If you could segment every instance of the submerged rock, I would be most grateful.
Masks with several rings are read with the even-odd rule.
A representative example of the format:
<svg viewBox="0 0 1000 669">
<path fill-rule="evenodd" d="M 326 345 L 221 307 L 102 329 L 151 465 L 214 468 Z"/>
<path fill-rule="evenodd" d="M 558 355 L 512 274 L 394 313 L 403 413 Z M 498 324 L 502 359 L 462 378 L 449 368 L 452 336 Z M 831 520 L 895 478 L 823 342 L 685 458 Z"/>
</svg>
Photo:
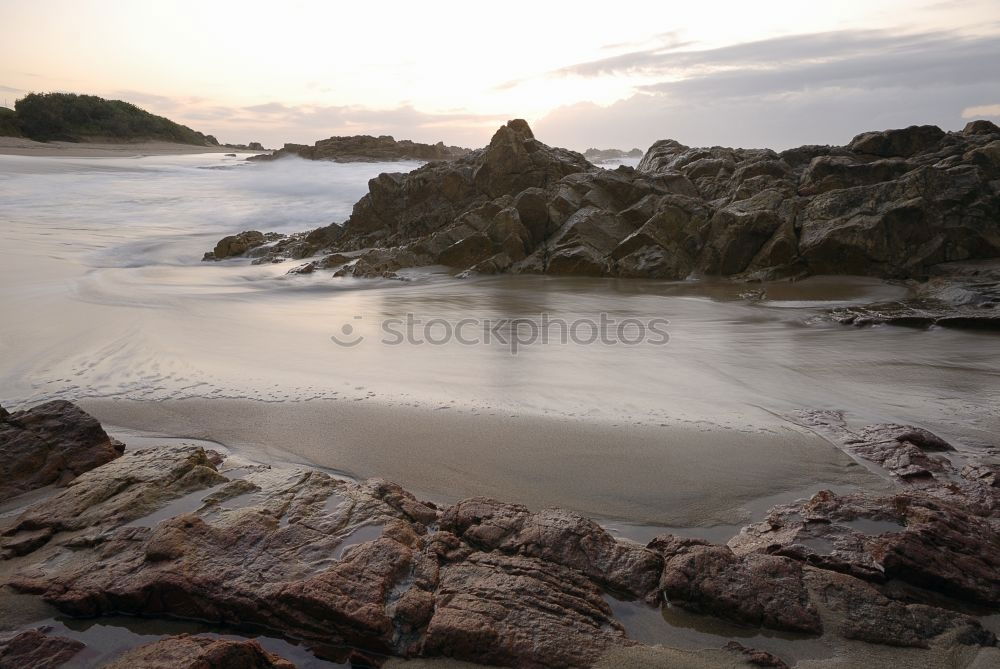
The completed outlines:
<svg viewBox="0 0 1000 669">
<path fill-rule="evenodd" d="M 177 635 L 143 645 L 129 651 L 104 666 L 104 669 L 296 669 L 294 664 L 266 651 L 255 640 L 239 641 L 201 636 Z"/>
<path fill-rule="evenodd" d="M 124 447 L 106 434 L 97 420 L 70 402 L 56 400 L 36 406 L 28 410 L 9 413 L 0 406 L 0 501 L 49 484 L 65 485 L 81 474 L 121 456 Z"/>
<path fill-rule="evenodd" d="M 86 646 L 81 642 L 63 637 L 50 635 L 51 628 L 42 627 L 18 632 L 0 634 L 0 669 L 55 669 L 67 663 Z"/>
<path fill-rule="evenodd" d="M 822 320 L 830 319 L 843 324 L 861 327 L 886 324 L 913 327 L 925 327 L 936 326 L 996 330 L 1000 329 L 1000 260 L 982 260 L 957 263 L 947 263 L 931 268 L 932 275 L 927 281 L 912 286 L 912 296 L 895 302 L 870 304 L 832 309 Z"/>
</svg>

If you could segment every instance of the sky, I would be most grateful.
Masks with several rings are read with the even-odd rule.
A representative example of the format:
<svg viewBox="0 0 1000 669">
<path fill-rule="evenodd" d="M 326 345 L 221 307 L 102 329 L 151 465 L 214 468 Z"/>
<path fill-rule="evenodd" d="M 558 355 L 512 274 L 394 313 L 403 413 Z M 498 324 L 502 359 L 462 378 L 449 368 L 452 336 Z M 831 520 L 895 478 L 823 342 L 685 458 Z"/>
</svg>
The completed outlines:
<svg viewBox="0 0 1000 669">
<path fill-rule="evenodd" d="M 1000 0 L 866 0 L 721 2 L 717 0 L 601 2 L 578 1 L 433 2 L 370 2 L 219 0 L 0 0 L 0 102 L 9 105 L 28 92 L 68 91 L 125 100 L 228 142 L 307 143 L 333 135 L 372 134 L 474 147 L 484 145 L 498 126 L 509 118 L 526 118 L 541 141 L 574 149 L 646 147 L 668 137 L 686 144 L 784 148 L 805 144 L 845 143 L 862 131 L 930 122 L 954 131 L 973 118 L 1000 120 Z"/>
</svg>

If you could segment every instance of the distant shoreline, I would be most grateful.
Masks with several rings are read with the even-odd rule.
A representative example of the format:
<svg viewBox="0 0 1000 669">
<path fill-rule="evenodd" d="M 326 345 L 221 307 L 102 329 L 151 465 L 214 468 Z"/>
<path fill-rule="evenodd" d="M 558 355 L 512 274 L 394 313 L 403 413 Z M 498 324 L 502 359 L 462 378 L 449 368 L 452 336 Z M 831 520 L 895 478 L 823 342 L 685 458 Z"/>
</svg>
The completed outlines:
<svg viewBox="0 0 1000 669">
<path fill-rule="evenodd" d="M 255 154 L 260 152 L 227 148 L 223 146 L 204 146 L 158 141 L 119 143 L 64 142 L 60 141 L 48 142 L 39 142 L 24 138 L 0 136 L 0 155 L 52 157 L 131 157 L 209 153 L 222 153 Z"/>
</svg>

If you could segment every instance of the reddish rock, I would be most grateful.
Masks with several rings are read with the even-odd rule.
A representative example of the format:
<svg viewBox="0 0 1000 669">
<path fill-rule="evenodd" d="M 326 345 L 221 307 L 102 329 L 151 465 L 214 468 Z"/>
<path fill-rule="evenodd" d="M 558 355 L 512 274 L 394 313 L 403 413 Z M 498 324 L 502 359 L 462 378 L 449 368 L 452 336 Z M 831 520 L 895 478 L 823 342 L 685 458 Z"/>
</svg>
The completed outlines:
<svg viewBox="0 0 1000 669">
<path fill-rule="evenodd" d="M 871 585 L 853 577 L 828 571 L 809 570 L 807 578 L 818 605 L 825 611 L 825 619 L 836 634 L 844 638 L 894 646 L 926 648 L 943 636 L 949 637 L 948 644 L 992 646 L 996 643 L 996 637 L 980 625 L 974 618 L 942 608 L 893 600 L 885 596 Z"/>
<path fill-rule="evenodd" d="M 0 415 L 0 501 L 37 488 L 54 483 L 65 484 L 81 474 L 119 457 L 124 449 L 122 444 L 111 439 L 105 432 L 98 421 L 72 403 L 57 399 L 26 410 Z"/>
<path fill-rule="evenodd" d="M 63 637 L 50 635 L 51 628 L 44 627 L 0 635 L 0 669 L 56 669 L 72 659 L 86 645 L 81 642 Z"/>
<path fill-rule="evenodd" d="M 765 521 L 747 527 L 728 544 L 738 554 L 765 553 L 785 556 L 827 569 L 846 573 L 875 582 L 896 580 L 962 600 L 993 606 L 1000 605 L 1000 537 L 993 523 L 923 491 L 916 491 L 888 496 L 852 495 L 838 496 L 828 491 L 821 491 L 805 502 L 773 508 Z"/>
<path fill-rule="evenodd" d="M 726 546 L 715 545 L 701 540 L 662 535 L 650 542 L 649 547 L 663 555 L 664 565 L 660 588 L 670 603 L 695 612 L 710 614 L 737 622 L 776 629 L 820 634 L 824 628 L 816 609 L 810 602 L 800 563 L 783 557 L 757 554 L 737 555 Z"/>
<path fill-rule="evenodd" d="M 737 654 L 743 658 L 748 665 L 762 667 L 772 667 L 776 669 L 789 669 L 786 663 L 776 656 L 766 651 L 747 647 L 736 641 L 730 641 L 724 647 L 724 649 Z"/>
<path fill-rule="evenodd" d="M 606 649 L 629 644 L 621 626 L 614 618 L 599 589 L 576 571 L 533 558 L 473 552 L 467 559 L 443 567 L 436 597 L 437 604 L 427 629 L 423 649 L 426 655 L 440 655 L 479 663 L 530 668 L 590 666 Z"/>
<path fill-rule="evenodd" d="M 521 505 L 504 503 L 486 498 L 472 498 L 458 503 L 446 510 L 441 520 L 441 527 L 484 549 L 534 557 L 575 569 L 618 592 L 637 597 L 648 597 L 656 590 L 663 562 L 656 553 L 631 542 L 617 540 L 592 520 L 561 509 L 545 509 L 536 514 Z"/>
<path fill-rule="evenodd" d="M 175 498 L 225 482 L 225 478 L 217 473 L 205 450 L 197 447 L 165 447 L 133 451 L 73 480 L 64 491 L 12 517 L 0 518 L 0 557 L 30 553 L 46 543 L 60 532 L 114 527 L 152 513 Z M 85 535 L 75 540 L 82 543 L 88 539 Z"/>
<path fill-rule="evenodd" d="M 132 649 L 108 664 L 104 665 L 105 669 L 296 669 L 294 664 L 263 649 L 258 642 L 251 640 L 241 641 L 183 634 L 166 638 Z"/>
</svg>

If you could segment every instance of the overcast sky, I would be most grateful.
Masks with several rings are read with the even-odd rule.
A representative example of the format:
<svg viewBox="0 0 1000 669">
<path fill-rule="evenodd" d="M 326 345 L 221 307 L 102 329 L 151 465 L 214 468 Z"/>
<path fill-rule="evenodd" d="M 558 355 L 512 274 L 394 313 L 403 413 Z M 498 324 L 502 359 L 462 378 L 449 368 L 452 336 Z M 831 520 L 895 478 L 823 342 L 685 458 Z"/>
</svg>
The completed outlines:
<svg viewBox="0 0 1000 669">
<path fill-rule="evenodd" d="M 931 122 L 955 130 L 972 117 L 1000 118 L 1000 0 L 769 1 L 604 2 L 370 2 L 127 0 L 0 0 L 0 98 L 10 105 L 25 92 L 68 91 L 124 99 L 230 142 L 309 142 L 335 134 L 391 134 L 397 137 L 480 147 L 506 118 L 526 117 L 542 141 L 577 149 L 646 147 L 657 139 L 674 138 L 686 144 L 787 147 L 807 143 L 844 143 L 860 131 Z"/>
</svg>

